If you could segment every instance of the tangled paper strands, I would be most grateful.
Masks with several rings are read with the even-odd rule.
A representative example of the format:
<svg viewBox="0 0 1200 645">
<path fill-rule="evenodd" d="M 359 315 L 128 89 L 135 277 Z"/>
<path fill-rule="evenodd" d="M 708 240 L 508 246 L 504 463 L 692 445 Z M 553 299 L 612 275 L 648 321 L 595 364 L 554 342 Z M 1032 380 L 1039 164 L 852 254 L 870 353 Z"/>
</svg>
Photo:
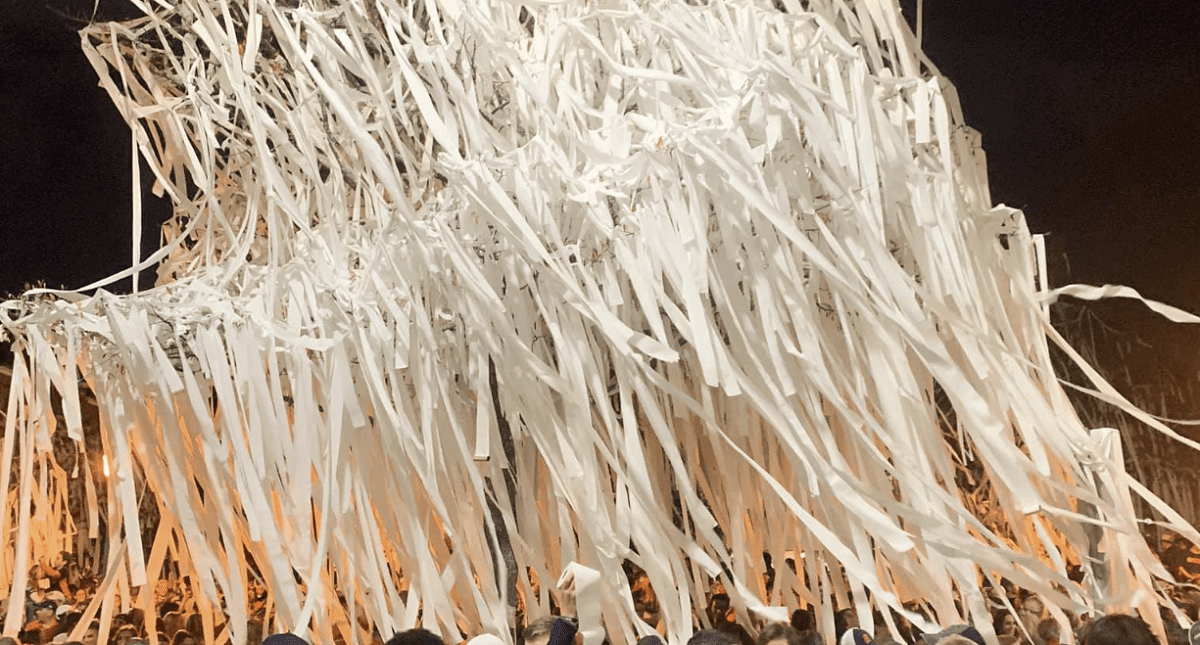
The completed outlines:
<svg viewBox="0 0 1200 645">
<path fill-rule="evenodd" d="M 245 642 L 249 580 L 262 575 L 273 631 L 293 629 L 319 643 L 363 643 L 374 625 L 385 635 L 421 622 L 449 639 L 490 631 L 508 640 L 517 615 L 546 615 L 558 586 L 574 588 L 585 643 L 629 643 L 652 629 L 636 615 L 623 564 L 645 570 L 673 645 L 690 636 L 713 580 L 721 580 L 746 625 L 811 601 L 830 634 L 832 597 L 872 625 L 870 607 L 921 601 L 940 625 L 968 619 L 990 632 L 983 582 L 1007 578 L 1042 595 L 1052 610 L 1135 606 L 1158 625 L 1156 579 L 1167 576 L 1139 534 L 1133 500 L 1146 498 L 1184 535 L 1200 536 L 1124 471 L 1118 435 L 1083 428 L 1050 367 L 1049 343 L 1065 345 L 1048 323 L 1037 244 L 1017 210 L 991 207 L 979 137 L 963 124 L 952 88 L 922 55 L 893 0 L 470 2 L 454 0 L 143 0 L 144 19 L 87 28 L 82 44 L 175 209 L 159 251 L 135 264 L 158 269 L 158 285 L 121 297 L 101 291 L 32 292 L 3 306 L 3 328 L 16 349 L 0 479 L 7 490 L 0 528 L 14 542 L 0 566 L 0 583 L 20 599 L 30 563 L 75 543 L 102 544 L 104 581 L 82 624 L 135 605 L 147 608 L 164 560 L 176 560 L 199 599 L 208 643 Z M 81 454 L 66 471 L 50 450 L 58 412 Z M 95 395 L 101 435 L 91 446 L 82 431 L 80 377 Z M 158 530 L 144 540 L 138 510 L 143 486 L 158 499 Z M 80 520 L 65 511 L 68 487 L 82 479 L 89 504 Z M 8 603 L 5 634 L 20 628 L 21 602 Z M 96 471 L 97 450 L 113 461 L 110 478 Z"/>
</svg>

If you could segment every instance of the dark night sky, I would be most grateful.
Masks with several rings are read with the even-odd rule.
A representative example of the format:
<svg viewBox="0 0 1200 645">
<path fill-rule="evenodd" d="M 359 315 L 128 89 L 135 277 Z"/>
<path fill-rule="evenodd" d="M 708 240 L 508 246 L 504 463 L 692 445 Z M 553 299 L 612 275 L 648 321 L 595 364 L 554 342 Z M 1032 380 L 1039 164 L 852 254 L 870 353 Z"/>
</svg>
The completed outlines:
<svg viewBox="0 0 1200 645">
<path fill-rule="evenodd" d="M 1024 209 L 1032 229 L 1048 233 L 1053 282 L 1121 283 L 1191 311 L 1200 311 L 1200 225 L 1198 106 L 1200 102 L 1200 3 L 1189 0 L 925 0 L 924 49 L 958 89 L 968 123 L 983 133 L 994 200 Z M 0 242 L 0 294 L 17 291 L 27 280 L 77 287 L 126 267 L 129 261 L 130 164 L 128 132 L 79 49 L 77 35 L 63 26 L 64 19 L 46 9 L 46 2 L 68 15 L 90 16 L 93 0 L 5 0 L 0 15 L 0 212 L 4 227 Z M 1106 305 L 1097 309 L 1115 326 L 1147 338 L 1156 348 L 1156 360 L 1178 374 L 1200 371 L 1200 332 L 1169 328 L 1143 315 L 1140 306 Z M 112 19 L 129 10 L 121 0 L 100 0 L 99 16 Z M 144 247 L 149 252 L 157 242 L 156 227 L 148 226 Z M 149 203 L 150 218 L 164 216 L 166 206 Z M 915 15 L 915 0 L 904 0 L 905 11 Z"/>
<path fill-rule="evenodd" d="M 1023 209 L 1033 231 L 1046 233 L 1052 283 L 1127 284 L 1146 296 L 1200 313 L 1200 123 L 1200 2 L 1159 0 L 1137 2 L 1056 0 L 1029 1 L 925 0 L 924 49 L 939 68 L 957 86 L 967 122 L 983 133 L 993 199 Z M 1097 358 L 1102 370 L 1113 375 L 1117 364 L 1129 368 L 1132 383 L 1157 386 L 1167 377 L 1195 383 L 1200 372 L 1200 328 L 1168 324 L 1135 302 L 1116 301 L 1087 307 L 1089 312 L 1114 330 L 1097 337 Z M 1200 417 L 1200 399 L 1193 397 L 1155 410 L 1180 417 Z M 1077 311 L 1063 307 L 1062 312 L 1072 317 Z"/>
</svg>

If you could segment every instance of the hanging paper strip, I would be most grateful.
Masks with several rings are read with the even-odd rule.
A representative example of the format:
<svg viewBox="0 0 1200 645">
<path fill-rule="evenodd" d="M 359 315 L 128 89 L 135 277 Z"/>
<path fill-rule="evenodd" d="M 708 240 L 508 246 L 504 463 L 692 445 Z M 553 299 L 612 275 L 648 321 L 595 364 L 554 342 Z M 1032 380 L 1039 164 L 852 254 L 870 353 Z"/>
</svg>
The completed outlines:
<svg viewBox="0 0 1200 645">
<path fill-rule="evenodd" d="M 319 643 L 360 642 L 420 623 L 454 641 L 486 631 L 510 641 L 513 629 L 575 596 L 586 642 L 630 643 L 655 629 L 635 607 L 625 566 L 644 572 L 670 644 L 682 644 L 705 617 L 706 595 L 719 582 L 749 629 L 810 602 L 829 626 L 833 604 L 853 602 L 869 629 L 872 605 L 900 609 L 925 629 L 971 619 L 986 634 L 992 621 L 983 585 L 1005 578 L 1040 594 L 1054 610 L 1138 606 L 1151 621 L 1164 571 L 1140 538 L 1135 508 L 1166 507 L 1125 472 L 1116 435 L 1093 432 L 1079 421 L 1050 366 L 1050 340 L 1062 345 L 1042 306 L 1054 294 L 1103 295 L 1078 289 L 1046 294 L 1035 242 L 1019 211 L 991 205 L 978 135 L 963 123 L 953 88 L 924 56 L 894 0 L 659 1 L 257 0 L 136 1 L 145 18 L 86 28 L 81 44 L 174 209 L 159 250 L 110 280 L 156 268 L 158 284 L 118 297 L 93 284 L 73 292 L 31 292 L 0 307 L 0 321 L 15 350 L 0 476 L 6 486 L 0 524 L 16 543 L 0 577 L 19 599 L 32 561 L 71 542 L 54 531 L 83 531 L 106 582 L 88 614 L 105 617 L 149 598 L 143 591 L 175 560 L 203 618 L 205 642 L 246 642 L 250 579 L 266 588 L 266 633 L 290 629 Z M 65 480 L 48 448 L 55 431 L 79 441 L 88 491 L 87 517 L 59 524 Z M 83 428 L 79 376 L 99 409 L 99 427 Z M 161 517 L 143 540 L 142 490 L 154 494 Z M 1133 409 L 1093 373 L 1098 394 Z M 10 602 L 4 633 L 18 630 L 21 612 Z M 1200 539 L 1178 515 L 1166 515 L 1176 531 Z"/>
</svg>

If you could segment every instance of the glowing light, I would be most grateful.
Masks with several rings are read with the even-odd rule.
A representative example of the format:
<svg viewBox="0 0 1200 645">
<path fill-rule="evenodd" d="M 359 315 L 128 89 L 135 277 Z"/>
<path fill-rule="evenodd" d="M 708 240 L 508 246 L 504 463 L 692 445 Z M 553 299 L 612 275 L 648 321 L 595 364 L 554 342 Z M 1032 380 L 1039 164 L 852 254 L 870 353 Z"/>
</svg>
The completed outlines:
<svg viewBox="0 0 1200 645">
<path fill-rule="evenodd" d="M 108 455 L 103 455 L 102 460 L 103 458 L 103 473 L 105 477 L 108 477 L 110 474 L 109 462 L 107 456 Z"/>
</svg>

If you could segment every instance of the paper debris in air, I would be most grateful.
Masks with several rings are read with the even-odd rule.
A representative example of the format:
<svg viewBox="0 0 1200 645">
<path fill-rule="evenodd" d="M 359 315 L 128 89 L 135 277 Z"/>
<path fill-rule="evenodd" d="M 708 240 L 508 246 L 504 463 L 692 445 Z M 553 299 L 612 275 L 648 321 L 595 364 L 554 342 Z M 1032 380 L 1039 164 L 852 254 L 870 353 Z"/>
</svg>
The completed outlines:
<svg viewBox="0 0 1200 645">
<path fill-rule="evenodd" d="M 1154 496 L 1126 476 L 1113 438 L 1081 426 L 1051 368 L 1037 254 L 1020 212 L 991 205 L 978 140 L 961 120 L 953 89 L 921 52 L 895 1 L 592 2 L 231 0 L 136 1 L 146 18 L 86 29 L 81 44 L 175 209 L 159 250 L 112 279 L 157 267 L 157 285 L 117 297 L 92 284 L 72 293 L 32 292 L 0 309 L 0 322 L 16 348 L 0 478 L 9 491 L 0 520 L 19 545 L 0 567 L 0 585 L 22 592 L 30 562 L 61 549 L 107 549 L 106 578 L 86 617 L 122 612 L 170 556 L 189 574 L 210 643 L 245 642 L 248 579 L 261 576 L 273 614 L 266 633 L 295 629 L 317 643 L 366 642 L 373 625 L 386 636 L 418 622 L 453 641 L 487 631 L 509 641 L 518 604 L 530 618 L 549 613 L 546 586 L 570 569 L 588 572 L 586 637 L 599 624 L 614 643 L 631 643 L 654 628 L 636 615 L 622 565 L 628 559 L 647 573 L 672 645 L 685 642 L 717 576 L 744 621 L 811 599 L 827 620 L 830 596 L 858 602 L 864 628 L 872 623 L 866 594 L 883 605 L 923 602 L 943 623 L 991 624 L 980 581 L 1008 578 L 1060 609 L 1139 605 L 1156 622 L 1154 579 L 1164 573 L 1139 536 L 1132 498 Z M 53 392 L 62 393 L 69 437 L 83 439 L 75 382 L 79 373 L 96 396 L 100 439 L 78 444 L 82 460 L 108 455 L 111 475 L 85 461 L 87 530 L 40 511 L 72 484 L 55 469 Z M 157 496 L 158 535 L 141 536 L 140 489 Z M 21 625 L 20 603 L 9 603 L 5 634 Z M 766 589 L 764 552 L 775 562 L 775 587 Z M 1175 530 L 1200 538 L 1175 514 Z"/>
</svg>

